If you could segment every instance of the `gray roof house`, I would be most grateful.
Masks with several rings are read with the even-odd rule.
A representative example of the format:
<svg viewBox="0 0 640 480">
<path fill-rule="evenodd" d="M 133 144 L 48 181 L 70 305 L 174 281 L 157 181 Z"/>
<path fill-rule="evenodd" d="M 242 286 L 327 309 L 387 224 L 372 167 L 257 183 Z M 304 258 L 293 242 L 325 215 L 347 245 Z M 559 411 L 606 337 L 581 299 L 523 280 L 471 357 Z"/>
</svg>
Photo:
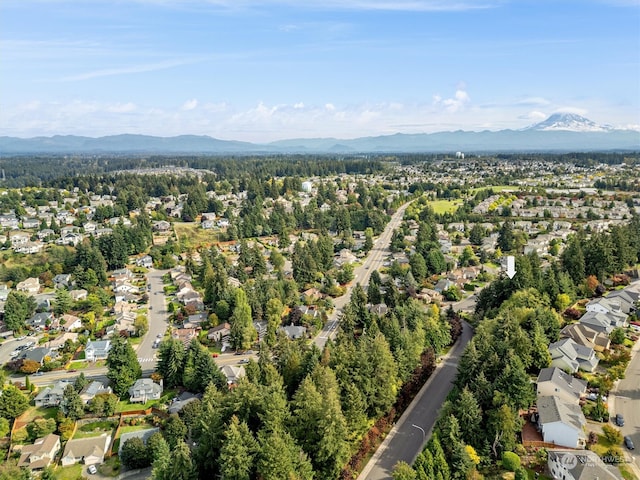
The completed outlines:
<svg viewBox="0 0 640 480">
<path fill-rule="evenodd" d="M 73 384 L 70 382 L 60 380 L 55 383 L 53 387 L 46 387 L 39 391 L 38 395 L 35 397 L 34 402 L 36 407 L 47 407 L 58 406 L 62 400 L 64 395 L 64 391 L 67 386 Z"/>
<path fill-rule="evenodd" d="M 593 349 L 597 352 L 601 352 L 609 349 L 610 345 L 610 339 L 605 333 L 597 331 L 585 324 L 579 323 L 567 325 L 560 331 L 560 338 L 570 338 L 579 344 Z"/>
<path fill-rule="evenodd" d="M 80 393 L 80 397 L 84 403 L 87 403 L 94 398 L 97 394 L 108 394 L 112 393 L 111 387 L 105 386 L 102 382 L 98 381 L 93 381 L 84 388 Z"/>
<path fill-rule="evenodd" d="M 626 315 L 616 312 L 605 313 L 597 311 L 588 311 L 579 319 L 579 323 L 586 325 L 594 330 L 605 333 L 608 336 L 616 327 L 624 327 L 626 324 Z"/>
<path fill-rule="evenodd" d="M 47 326 L 47 322 L 53 321 L 54 317 L 53 312 L 39 312 L 41 313 L 36 313 L 30 318 L 26 320 L 26 324 L 31 328 L 37 330 L 42 330 Z"/>
<path fill-rule="evenodd" d="M 46 357 L 52 357 L 58 355 L 51 348 L 45 347 L 38 347 L 33 349 L 26 352 L 23 356 L 24 359 L 32 360 L 37 362 L 43 365 Z"/>
<path fill-rule="evenodd" d="M 90 361 L 94 361 L 107 358 L 111 345 L 110 340 L 101 340 L 99 341 L 91 341 L 87 342 L 85 349 L 85 356 L 86 360 Z"/>
<path fill-rule="evenodd" d="M 564 402 L 559 396 L 538 396 L 537 401 L 538 415 L 537 422 L 542 434 L 544 442 L 551 443 L 555 443 L 556 445 L 571 448 L 585 448 L 587 437 L 584 428 L 587 423 L 580 406 L 576 403 L 570 403 Z"/>
<path fill-rule="evenodd" d="M 549 449 L 547 462 L 548 468 L 554 479 L 575 480 L 623 480 L 621 473 L 615 466 L 605 464 L 598 454 L 589 450 L 578 451 L 574 450 Z"/>
<path fill-rule="evenodd" d="M 92 465 L 104 463 L 104 455 L 108 450 L 111 440 L 111 436 L 103 433 L 100 437 L 94 437 L 69 440 L 66 445 L 64 451 L 61 461 L 62 466 L 67 466 L 81 462 L 87 465 Z"/>
<path fill-rule="evenodd" d="M 587 386 L 587 382 L 576 378 L 566 373 L 562 370 L 556 367 L 548 367 L 540 370 L 537 380 L 537 396 L 549 396 L 554 395 L 559 397 L 566 402 L 578 402 L 581 397 L 586 393 Z"/>
<path fill-rule="evenodd" d="M 156 400 L 160 398 L 163 390 L 162 386 L 154 382 L 149 378 L 143 378 L 137 380 L 133 386 L 129 390 L 130 398 L 130 402 L 135 403 L 145 403 L 150 400 Z"/>
<path fill-rule="evenodd" d="M 305 338 L 306 334 L 306 328 L 303 326 L 290 325 L 288 326 L 280 327 L 281 330 L 284 331 L 288 338 L 292 340 L 298 339 Z"/>
<path fill-rule="evenodd" d="M 560 368 L 575 373 L 578 369 L 589 372 L 593 372 L 597 366 L 599 361 L 598 357 L 595 355 L 595 351 L 591 348 L 580 345 L 570 338 L 565 338 L 549 345 L 548 349 L 552 359 L 551 366 Z"/>
</svg>

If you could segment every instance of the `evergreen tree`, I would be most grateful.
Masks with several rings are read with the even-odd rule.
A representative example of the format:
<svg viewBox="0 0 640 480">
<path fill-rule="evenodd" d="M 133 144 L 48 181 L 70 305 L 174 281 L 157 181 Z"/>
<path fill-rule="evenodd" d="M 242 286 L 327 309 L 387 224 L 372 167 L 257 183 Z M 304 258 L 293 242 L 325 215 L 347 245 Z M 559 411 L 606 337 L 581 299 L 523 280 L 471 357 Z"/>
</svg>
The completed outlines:
<svg viewBox="0 0 640 480">
<path fill-rule="evenodd" d="M 253 476 L 254 466 L 254 459 L 258 450 L 258 444 L 249 429 L 246 423 L 242 422 L 241 423 L 234 414 L 225 433 L 225 441 L 220 452 L 220 470 L 223 479 L 234 480 L 250 480 Z"/>
<path fill-rule="evenodd" d="M 185 353 L 183 343 L 178 339 L 174 338 L 170 338 L 161 342 L 158 355 L 159 357 L 157 369 L 163 379 L 165 388 L 172 388 L 181 384 L 182 380 Z"/>
<path fill-rule="evenodd" d="M 242 287 L 235 290 L 235 299 L 233 312 L 230 320 L 231 328 L 230 339 L 232 348 L 239 350 L 245 350 L 250 348 L 253 342 L 257 337 L 257 333 L 252 323 L 251 308 L 248 302 L 246 294 Z"/>
<path fill-rule="evenodd" d="M 108 369 L 107 376 L 112 384 L 114 393 L 120 397 L 124 396 L 128 390 L 142 374 L 142 370 L 135 353 L 129 342 L 125 338 L 118 336 L 114 336 L 111 340 L 111 347 L 106 361 L 106 365 Z"/>
</svg>

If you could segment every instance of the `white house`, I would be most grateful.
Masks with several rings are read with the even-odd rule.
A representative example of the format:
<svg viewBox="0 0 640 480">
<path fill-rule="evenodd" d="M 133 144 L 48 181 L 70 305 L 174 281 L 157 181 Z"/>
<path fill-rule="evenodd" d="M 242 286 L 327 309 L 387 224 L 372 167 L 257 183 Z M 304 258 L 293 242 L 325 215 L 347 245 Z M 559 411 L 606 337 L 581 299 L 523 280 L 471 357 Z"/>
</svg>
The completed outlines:
<svg viewBox="0 0 640 480">
<path fill-rule="evenodd" d="M 133 386 L 129 390 L 130 398 L 130 402 L 135 403 L 145 403 L 150 400 L 156 400 L 160 398 L 163 390 L 162 386 L 154 382 L 149 378 L 143 378 L 137 380 Z"/>
<path fill-rule="evenodd" d="M 107 358 L 111 345 L 110 340 L 102 340 L 98 341 L 91 341 L 87 342 L 85 349 L 85 357 L 87 361 L 95 361 Z"/>
<path fill-rule="evenodd" d="M 16 285 L 16 290 L 30 294 L 37 294 L 40 289 L 40 283 L 38 278 L 32 277 L 20 282 Z"/>
<path fill-rule="evenodd" d="M 538 416 L 537 420 L 538 426 L 541 431 L 544 442 L 551 443 L 555 443 L 556 445 L 571 448 L 585 448 L 587 437 L 584 428 L 587 422 L 578 404 L 564 402 L 559 396 L 539 396 L 537 399 Z"/>
</svg>

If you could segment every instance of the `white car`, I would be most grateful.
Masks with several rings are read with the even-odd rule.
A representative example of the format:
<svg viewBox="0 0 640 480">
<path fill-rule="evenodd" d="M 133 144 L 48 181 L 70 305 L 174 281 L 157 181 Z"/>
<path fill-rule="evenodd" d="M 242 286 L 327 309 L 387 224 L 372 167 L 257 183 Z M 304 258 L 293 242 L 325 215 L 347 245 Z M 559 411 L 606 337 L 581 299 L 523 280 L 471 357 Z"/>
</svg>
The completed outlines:
<svg viewBox="0 0 640 480">
<path fill-rule="evenodd" d="M 96 474 L 97 472 L 97 467 L 96 469 L 95 465 L 90 465 L 87 470 L 90 474 Z"/>
<path fill-rule="evenodd" d="M 20 355 L 21 351 L 19 350 L 15 350 L 10 353 L 10 358 L 14 358 Z"/>
</svg>

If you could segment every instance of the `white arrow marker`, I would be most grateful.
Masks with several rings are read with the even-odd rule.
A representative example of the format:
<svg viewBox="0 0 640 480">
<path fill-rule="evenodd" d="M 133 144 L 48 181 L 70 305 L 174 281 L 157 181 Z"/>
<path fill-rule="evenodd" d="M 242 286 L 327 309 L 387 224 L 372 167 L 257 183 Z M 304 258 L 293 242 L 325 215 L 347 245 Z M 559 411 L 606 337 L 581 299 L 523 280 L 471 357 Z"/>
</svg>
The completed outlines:
<svg viewBox="0 0 640 480">
<path fill-rule="evenodd" d="M 507 267 L 506 272 L 510 279 L 512 279 L 516 273 L 515 266 L 515 260 L 514 256 L 507 256 Z"/>
</svg>

